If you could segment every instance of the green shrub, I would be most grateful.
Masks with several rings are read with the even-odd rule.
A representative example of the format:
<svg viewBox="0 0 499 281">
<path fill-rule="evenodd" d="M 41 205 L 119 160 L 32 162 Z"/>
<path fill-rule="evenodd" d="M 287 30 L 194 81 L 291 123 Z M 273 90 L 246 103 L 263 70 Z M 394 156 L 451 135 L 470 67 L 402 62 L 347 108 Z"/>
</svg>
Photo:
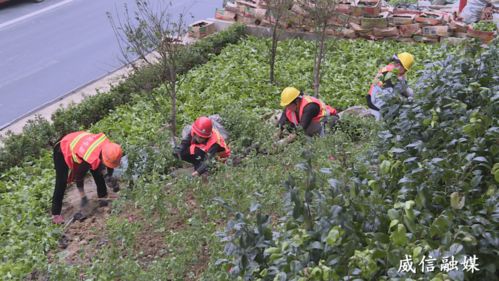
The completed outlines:
<svg viewBox="0 0 499 281">
<path fill-rule="evenodd" d="M 283 205 L 287 213 L 273 225 L 266 214 L 255 207 L 244 213 L 237 212 L 229 222 L 222 238 L 225 243 L 224 252 L 229 259 L 220 259 L 221 271 L 229 270 L 233 277 L 242 280 L 409 280 L 498 280 L 497 274 L 498 224 L 498 200 L 499 126 L 497 112 L 499 105 L 499 40 L 495 40 L 486 50 L 480 50 L 475 46 L 458 55 L 452 55 L 427 67 L 416 85 L 414 101 L 401 100 L 397 93 L 390 98 L 383 109 L 385 122 L 377 139 L 367 135 L 363 137 L 378 142 L 370 148 L 376 151 L 380 158 L 370 159 L 373 153 L 361 152 L 352 147 L 340 152 L 332 145 L 331 150 L 341 165 L 329 164 L 314 160 L 323 157 L 321 147 L 304 149 L 305 162 L 301 167 L 306 173 L 292 172 L 285 183 L 286 191 Z M 478 271 L 473 272 L 463 267 L 464 258 L 476 256 Z M 434 271 L 422 271 L 420 262 L 431 257 L 436 259 Z M 447 271 L 441 266 L 445 257 L 458 261 L 457 270 Z M 415 273 L 400 271 L 404 258 L 412 262 Z M 354 136 L 363 136 L 354 125 Z M 355 161 L 342 161 L 356 154 Z M 340 127 L 337 132 L 345 131 L 345 127 Z M 348 139 L 353 135 L 347 132 Z"/>
<path fill-rule="evenodd" d="M 0 203 L 2 207 L 0 211 L 0 253 L 2 259 L 0 266 L 0 275 L 3 280 L 19 280 L 28 273 L 47 262 L 46 252 L 55 246 L 60 232 L 52 223 L 47 211 L 50 205 L 51 193 L 53 187 L 54 171 L 51 156 L 45 152 L 40 160 L 35 163 L 27 163 L 22 167 L 15 167 L 0 176 Z"/>
<path fill-rule="evenodd" d="M 34 120 L 29 120 L 25 126 L 22 134 L 15 134 L 8 132 L 2 139 L 3 143 L 3 147 L 0 148 L 0 173 L 5 171 L 14 166 L 20 164 L 24 161 L 27 161 L 39 158 L 42 153 L 43 149 L 51 147 L 49 144 L 54 142 L 56 138 L 55 137 L 54 127 L 45 119 L 37 115 Z"/>
<path fill-rule="evenodd" d="M 210 175 L 208 184 L 201 183 L 201 179 L 181 176 L 174 178 L 164 174 L 175 164 L 170 153 L 169 132 L 163 128 L 169 107 L 167 97 L 162 103 L 164 112 L 158 112 L 144 96 L 134 95 L 130 104 L 120 106 L 110 115 L 92 126 L 92 131 L 104 131 L 124 146 L 130 160 L 131 172 L 138 172 L 133 191 L 125 188 L 118 202 L 122 208 L 135 207 L 145 214 L 144 225 L 152 225 L 150 231 L 165 237 L 167 255 L 158 257 L 150 264 L 143 264 L 139 252 L 127 248 L 130 244 L 120 244 L 132 239 L 137 227 L 120 214 L 114 217 L 106 230 L 116 235 L 110 235 L 108 246 L 102 248 L 92 260 L 92 265 L 82 265 L 78 271 L 84 273 L 84 279 L 114 280 L 193 279 L 199 275 L 192 271 L 209 266 L 200 280 L 231 280 L 226 270 L 218 270 L 216 259 L 223 256 L 223 244 L 212 234 L 233 217 L 222 208 L 223 202 L 244 210 L 249 209 L 282 218 L 286 213 L 282 201 L 290 202 L 282 185 L 283 175 L 290 173 L 295 179 L 297 193 L 305 195 L 301 187 L 314 182 L 313 177 L 307 177 L 307 163 L 302 163 L 300 156 L 302 149 L 314 151 L 311 167 L 322 167 L 317 173 L 317 192 L 299 200 L 327 198 L 319 207 L 309 204 L 317 213 L 329 213 L 310 239 L 300 230 L 304 217 L 298 217 L 297 222 L 272 221 L 277 232 L 288 226 L 294 236 L 305 241 L 299 250 L 305 258 L 309 248 L 317 247 L 318 235 L 328 227 L 327 218 L 335 219 L 329 211 L 336 205 L 351 207 L 353 211 L 336 217 L 346 221 L 353 230 L 347 235 L 338 229 L 332 232 L 328 229 L 326 242 L 332 243 L 345 235 L 351 238 L 345 247 L 334 249 L 335 253 L 344 254 L 340 264 L 361 268 L 363 277 L 381 267 L 370 259 L 379 253 L 356 247 L 367 241 L 387 237 L 386 211 L 394 199 L 381 197 L 383 186 L 379 182 L 377 164 L 368 161 L 373 155 L 365 151 L 373 148 L 371 143 L 376 140 L 376 128 L 371 120 L 345 120 L 333 135 L 311 141 L 304 137 L 280 150 L 270 151 L 276 154 L 250 153 L 237 165 L 221 165 Z M 179 127 L 193 121 L 197 116 L 218 113 L 222 115 L 232 136 L 230 143 L 237 155 L 256 142 L 267 148 L 273 128 L 264 121 L 267 111 L 278 107 L 278 94 L 282 88 L 267 84 L 267 52 L 265 41 L 251 38 L 239 44 L 226 48 L 220 56 L 211 58 L 210 62 L 189 72 L 179 90 Z M 361 103 L 378 65 L 377 58 L 405 47 L 418 52 L 419 62 L 434 58 L 438 45 L 393 45 L 385 42 L 341 41 L 336 43 L 328 43 L 334 51 L 328 59 L 328 78 L 324 80 L 324 98 L 332 104 L 352 105 Z M 296 40 L 281 43 L 278 80 L 284 85 L 295 83 L 306 88 L 310 80 L 308 75 L 313 62 L 313 43 Z M 14 275 L 11 279 L 19 279 L 33 267 L 33 263 L 22 260 L 17 262 L 14 250 L 27 248 L 33 241 L 24 242 L 22 235 L 18 236 L 14 225 L 1 225 L 0 233 L 8 233 L 0 244 L 9 246 L 9 251 L 1 252 L 7 264 L 2 273 Z M 41 232 L 46 231 L 50 221 L 46 213 L 47 205 L 29 201 L 26 205 L 22 198 L 40 197 L 38 191 L 16 187 L 27 185 L 24 181 L 14 181 L 9 177 L 3 177 L 0 186 L 8 186 L 13 194 L 8 205 L 31 208 L 31 204 L 45 213 L 38 216 L 45 223 L 38 225 Z M 45 158 L 34 161 L 35 165 L 47 165 L 47 170 L 30 170 L 28 165 L 10 170 L 33 182 L 48 177 L 43 186 L 39 184 L 44 202 L 48 202 L 52 189 L 53 179 L 49 153 L 44 153 Z M 38 267 L 54 272 L 54 278 L 64 276 L 69 280 L 81 279 L 74 267 L 47 265 L 46 260 L 39 258 Z M 319 260 L 314 272 L 328 272 L 329 265 Z M 368 233 L 376 228 L 385 235 L 372 238 Z M 28 211 L 16 207 L 17 217 L 24 217 Z M 153 94 L 164 95 L 161 85 L 153 90 Z M 14 216 L 9 210 L 2 208 L 0 215 Z M 32 257 L 43 257 L 44 253 L 37 248 Z M 394 235 L 398 242 L 402 229 Z M 366 191 L 365 186 L 371 186 L 374 192 Z M 45 242 L 54 243 L 54 237 L 50 237 Z M 322 253 L 314 252 L 313 260 Z M 287 263 L 277 269 L 288 268 Z"/>
<path fill-rule="evenodd" d="M 233 153 L 245 153 L 247 149 L 262 149 L 269 148 L 272 139 L 268 137 L 273 135 L 275 129 L 265 120 L 266 115 L 261 113 L 266 111 L 264 110 L 256 110 L 250 111 L 244 108 L 242 104 L 235 102 L 232 106 L 225 108 L 221 113 L 223 124 L 229 135 L 229 143 Z"/>
</svg>

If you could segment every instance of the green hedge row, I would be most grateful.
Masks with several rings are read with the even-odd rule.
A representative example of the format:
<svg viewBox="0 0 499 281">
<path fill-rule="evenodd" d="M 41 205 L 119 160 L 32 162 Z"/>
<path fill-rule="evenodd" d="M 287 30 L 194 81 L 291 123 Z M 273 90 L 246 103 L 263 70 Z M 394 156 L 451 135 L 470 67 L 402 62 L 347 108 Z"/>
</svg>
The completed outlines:
<svg viewBox="0 0 499 281">
<path fill-rule="evenodd" d="M 48 122 L 45 118 L 38 117 L 29 121 L 21 134 L 14 134 L 10 132 L 2 139 L 4 145 L 0 149 L 0 172 L 4 172 L 9 168 L 17 166 L 26 161 L 40 157 L 42 150 L 48 147 L 58 139 L 68 133 L 77 130 L 86 129 L 107 115 L 118 106 L 132 101 L 132 94 L 150 90 L 161 84 L 156 73 L 161 70 L 153 65 L 142 69 L 117 86 L 112 88 L 110 92 L 85 98 L 83 102 L 64 108 L 58 109 L 51 117 L 53 123 Z M 185 49 L 179 69 L 179 73 L 183 74 L 194 67 L 205 63 L 212 55 L 218 55 L 226 45 L 236 43 L 246 34 L 244 25 L 235 25 L 228 29 L 203 39 Z M 143 88 L 146 84 L 147 89 Z"/>
</svg>

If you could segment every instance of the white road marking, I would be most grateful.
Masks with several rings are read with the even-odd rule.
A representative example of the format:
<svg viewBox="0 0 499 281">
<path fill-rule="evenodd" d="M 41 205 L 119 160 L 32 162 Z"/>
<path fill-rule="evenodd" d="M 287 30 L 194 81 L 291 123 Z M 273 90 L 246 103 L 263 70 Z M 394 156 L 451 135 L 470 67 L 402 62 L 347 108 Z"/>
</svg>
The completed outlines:
<svg viewBox="0 0 499 281">
<path fill-rule="evenodd" d="M 0 30 L 6 27 L 16 23 L 22 21 L 40 14 L 54 9 L 74 1 L 75 0 L 65 0 L 63 1 L 58 3 L 44 8 L 26 15 L 17 18 L 6 22 L 1 24 L 0 25 Z"/>
</svg>

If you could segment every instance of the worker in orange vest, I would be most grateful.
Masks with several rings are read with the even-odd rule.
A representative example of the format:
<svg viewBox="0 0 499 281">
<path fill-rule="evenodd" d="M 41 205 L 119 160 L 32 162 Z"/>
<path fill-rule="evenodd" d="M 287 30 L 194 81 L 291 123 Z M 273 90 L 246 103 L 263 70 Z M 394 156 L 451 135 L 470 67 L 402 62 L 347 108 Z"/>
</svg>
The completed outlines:
<svg viewBox="0 0 499 281">
<path fill-rule="evenodd" d="M 57 224 L 64 223 L 64 219 L 61 213 L 63 197 L 68 183 L 75 182 L 80 193 L 81 199 L 81 205 L 84 206 L 88 201 L 83 188 L 85 174 L 90 170 L 97 187 L 98 198 L 103 198 L 107 197 L 107 191 L 106 182 L 112 175 L 113 169 L 119 166 L 122 155 L 122 149 L 119 145 L 110 141 L 103 133 L 93 134 L 82 131 L 78 131 L 64 136 L 54 147 L 53 157 L 56 173 L 56 180 L 52 203 L 52 221 Z M 102 172 L 107 167 L 107 174 L 105 179 Z M 100 201 L 101 206 L 107 205 L 107 201 Z"/>
<path fill-rule="evenodd" d="M 209 167 L 209 161 L 212 157 L 216 157 L 220 160 L 224 160 L 229 157 L 231 153 L 230 149 L 226 143 L 224 136 L 225 132 L 219 123 L 205 116 L 198 117 L 193 124 L 184 128 L 182 136 L 183 138 L 180 145 L 174 148 L 174 156 L 194 165 L 195 170 L 192 174 L 192 176 L 197 176 L 201 175 L 207 171 Z"/>
<path fill-rule="evenodd" d="M 293 87 L 286 87 L 281 94 L 281 106 L 285 107 L 278 124 L 280 129 L 279 135 L 280 137 L 286 124 L 290 124 L 292 128 L 296 128 L 297 126 L 301 126 L 307 136 L 311 136 L 318 135 L 323 136 L 325 132 L 325 123 L 333 116 L 337 115 L 337 110 L 321 101 L 321 100 L 311 96 L 304 95 L 304 93 Z"/>
<path fill-rule="evenodd" d="M 390 64 L 380 69 L 375 77 L 374 81 L 370 88 L 366 98 L 368 106 L 378 121 L 381 118 L 380 109 L 385 103 L 382 97 L 386 93 L 385 89 L 389 89 L 391 91 L 396 88 L 399 93 L 406 97 L 412 97 L 413 95 L 412 89 L 409 88 L 407 82 L 405 74 L 411 68 L 414 63 L 414 55 L 404 52 L 393 56 Z"/>
</svg>

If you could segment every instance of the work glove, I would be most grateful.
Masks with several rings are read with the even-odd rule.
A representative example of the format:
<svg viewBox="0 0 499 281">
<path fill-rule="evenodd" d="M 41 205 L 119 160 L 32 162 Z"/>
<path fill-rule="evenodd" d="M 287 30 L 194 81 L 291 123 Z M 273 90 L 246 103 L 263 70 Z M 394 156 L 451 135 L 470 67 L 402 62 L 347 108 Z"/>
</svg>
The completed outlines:
<svg viewBox="0 0 499 281">
<path fill-rule="evenodd" d="M 333 115 L 328 118 L 327 122 L 330 128 L 332 129 L 339 123 L 340 119 L 338 115 Z"/>
<path fill-rule="evenodd" d="M 109 186 L 107 187 L 112 188 L 113 192 L 118 192 L 120 190 L 119 183 L 117 178 L 112 176 L 106 176 L 105 179 L 106 186 Z"/>
<path fill-rule="evenodd" d="M 52 218 L 52 222 L 55 224 L 62 224 L 64 223 L 64 219 L 62 215 L 53 215 Z"/>
<path fill-rule="evenodd" d="M 80 206 L 81 208 L 85 207 L 88 203 L 88 199 L 87 196 L 83 196 L 82 198 L 81 196 Z"/>
<path fill-rule="evenodd" d="M 205 172 L 209 169 L 210 165 L 208 164 L 210 164 L 209 160 L 205 160 L 205 162 L 204 160 L 198 168 L 197 168 L 197 174 L 199 175 L 199 173 L 198 171 L 202 172 L 201 173 Z"/>
<path fill-rule="evenodd" d="M 81 212 L 76 212 L 78 213 L 75 213 L 73 217 L 75 221 L 82 221 L 86 219 L 86 215 Z"/>
<path fill-rule="evenodd" d="M 175 146 L 173 150 L 174 153 L 179 154 L 182 152 L 183 148 L 183 146 Z"/>
<path fill-rule="evenodd" d="M 279 131 L 275 133 L 273 137 L 274 137 L 275 140 L 280 140 L 282 137 L 283 132 L 282 129 L 279 129 Z"/>
<path fill-rule="evenodd" d="M 109 201 L 107 200 L 100 200 L 99 203 L 99 207 L 105 207 L 109 205 Z"/>
<path fill-rule="evenodd" d="M 182 150 L 182 147 L 180 146 L 175 146 L 173 149 L 173 153 L 175 156 L 179 156 L 177 155 L 180 154 Z"/>
<path fill-rule="evenodd" d="M 287 137 L 282 139 L 277 142 L 278 145 L 286 145 L 294 141 L 297 137 L 297 135 L 293 133 L 287 136 Z"/>
</svg>

